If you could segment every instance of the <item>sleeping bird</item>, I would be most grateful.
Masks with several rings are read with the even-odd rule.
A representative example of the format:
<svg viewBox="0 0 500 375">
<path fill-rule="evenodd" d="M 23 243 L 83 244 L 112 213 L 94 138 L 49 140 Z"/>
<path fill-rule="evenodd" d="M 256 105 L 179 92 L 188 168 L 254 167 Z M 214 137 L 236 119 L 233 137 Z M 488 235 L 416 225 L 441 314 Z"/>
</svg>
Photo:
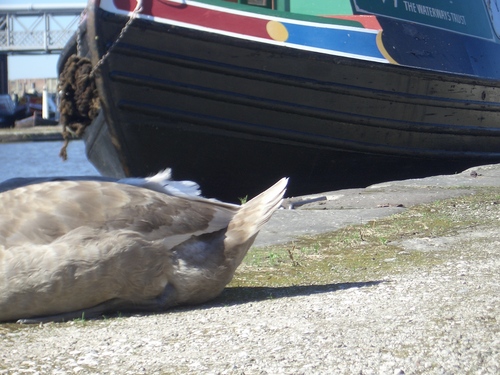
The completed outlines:
<svg viewBox="0 0 500 375">
<path fill-rule="evenodd" d="M 201 197 L 197 184 L 187 181 L 176 182 L 170 179 L 170 171 L 167 170 L 147 179 L 71 178 L 16 179 L 0 184 L 0 321 L 15 321 L 26 323 L 69 320 L 82 317 L 89 318 L 112 312 L 163 311 L 173 306 L 203 303 L 217 296 L 230 281 L 261 228 L 281 204 L 288 180 L 284 178 L 265 191 L 241 206 Z"/>
</svg>

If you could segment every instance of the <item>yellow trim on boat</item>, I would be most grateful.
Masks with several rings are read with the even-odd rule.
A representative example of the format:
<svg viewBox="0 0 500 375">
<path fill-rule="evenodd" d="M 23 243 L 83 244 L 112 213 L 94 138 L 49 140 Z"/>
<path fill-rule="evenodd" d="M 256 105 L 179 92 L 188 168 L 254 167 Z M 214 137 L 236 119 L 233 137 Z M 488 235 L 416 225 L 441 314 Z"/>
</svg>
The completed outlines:
<svg viewBox="0 0 500 375">
<path fill-rule="evenodd" d="M 383 30 L 381 30 L 377 33 L 376 42 L 377 46 L 380 52 L 390 63 L 398 65 L 400 64 L 395 60 L 394 60 L 386 49 L 383 43 L 382 38 L 382 34 Z"/>
</svg>

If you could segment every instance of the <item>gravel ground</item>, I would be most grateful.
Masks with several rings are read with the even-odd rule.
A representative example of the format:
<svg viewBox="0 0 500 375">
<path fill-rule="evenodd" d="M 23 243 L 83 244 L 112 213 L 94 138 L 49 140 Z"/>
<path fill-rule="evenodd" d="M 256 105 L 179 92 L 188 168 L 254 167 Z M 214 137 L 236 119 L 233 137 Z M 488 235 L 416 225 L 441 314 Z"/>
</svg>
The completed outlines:
<svg viewBox="0 0 500 375">
<path fill-rule="evenodd" d="M 0 374 L 411 374 L 500 374 L 500 233 L 494 225 L 490 228 L 477 228 L 455 237 L 414 240 L 400 243 L 405 252 L 416 251 L 432 252 L 443 258 L 441 265 L 410 273 L 396 273 L 380 279 L 347 284 L 277 288 L 272 299 L 265 298 L 224 303 L 224 296 L 207 305 L 186 309 L 179 309 L 159 315 L 134 316 L 92 321 L 83 321 L 35 326 L 0 325 Z"/>
</svg>

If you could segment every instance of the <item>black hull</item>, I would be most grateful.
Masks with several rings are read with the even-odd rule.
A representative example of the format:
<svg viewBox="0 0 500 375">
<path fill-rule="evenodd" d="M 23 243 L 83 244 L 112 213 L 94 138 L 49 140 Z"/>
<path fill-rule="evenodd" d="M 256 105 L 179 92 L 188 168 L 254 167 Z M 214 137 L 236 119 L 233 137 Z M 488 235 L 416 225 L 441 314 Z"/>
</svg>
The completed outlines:
<svg viewBox="0 0 500 375">
<path fill-rule="evenodd" d="M 500 92 L 496 81 L 337 57 L 282 48 L 136 19 L 102 64 L 97 79 L 104 117 L 100 127 L 96 123 L 88 128 L 86 136 L 90 160 L 105 175 L 145 176 L 171 166 L 175 179 L 192 179 L 201 184 L 204 195 L 232 201 L 247 194 L 253 196 L 282 176 L 291 176 L 288 195 L 298 195 L 351 187 L 362 187 L 376 182 L 457 172 L 475 165 L 500 162 Z M 98 10 L 89 13 L 87 45 L 94 64 L 102 57 L 124 26 L 124 18 Z"/>
<path fill-rule="evenodd" d="M 233 136 L 214 132 L 201 127 L 194 127 L 189 123 L 180 123 L 180 128 L 175 127 L 147 125 L 140 128 L 140 136 L 136 134 L 136 142 L 143 138 L 134 152 L 145 153 L 140 159 L 145 162 L 145 166 L 138 166 L 137 173 L 128 174 L 134 176 L 150 175 L 168 166 L 173 168 L 174 178 L 178 180 L 189 179 L 197 181 L 200 185 L 205 196 L 235 202 L 247 195 L 251 197 L 261 192 L 265 186 L 269 186 L 276 181 L 278 176 L 291 176 L 287 193 L 288 197 L 348 188 L 365 187 L 371 184 L 399 179 L 416 178 L 444 174 L 452 174 L 460 172 L 467 168 L 491 162 L 481 159 L 463 160 L 442 158 L 406 157 L 343 151 L 274 142 L 264 138 Z M 96 147 L 89 153 L 95 165 L 100 166 L 104 175 L 119 177 L 127 175 L 118 168 L 118 157 L 113 154 L 114 149 L 109 141 L 106 147 Z M 96 137 L 101 141 L 107 137 Z"/>
</svg>

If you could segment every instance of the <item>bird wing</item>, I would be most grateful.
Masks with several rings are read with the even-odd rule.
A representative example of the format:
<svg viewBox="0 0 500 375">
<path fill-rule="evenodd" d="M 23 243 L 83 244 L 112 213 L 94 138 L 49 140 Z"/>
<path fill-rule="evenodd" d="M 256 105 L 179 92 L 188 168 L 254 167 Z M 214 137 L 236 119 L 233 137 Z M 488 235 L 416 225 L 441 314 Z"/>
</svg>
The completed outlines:
<svg viewBox="0 0 500 375">
<path fill-rule="evenodd" d="M 80 227 L 87 227 L 109 232 L 116 230 L 130 230 L 141 234 L 145 240 L 164 240 L 166 244 L 170 248 L 192 236 L 216 231 L 225 228 L 238 210 L 238 206 L 214 202 L 196 197 L 196 199 L 177 197 L 138 187 L 118 183 L 98 181 L 56 181 L 30 185 L 0 193 L 0 245 L 7 247 L 28 243 L 39 244 L 47 244 Z"/>
</svg>

